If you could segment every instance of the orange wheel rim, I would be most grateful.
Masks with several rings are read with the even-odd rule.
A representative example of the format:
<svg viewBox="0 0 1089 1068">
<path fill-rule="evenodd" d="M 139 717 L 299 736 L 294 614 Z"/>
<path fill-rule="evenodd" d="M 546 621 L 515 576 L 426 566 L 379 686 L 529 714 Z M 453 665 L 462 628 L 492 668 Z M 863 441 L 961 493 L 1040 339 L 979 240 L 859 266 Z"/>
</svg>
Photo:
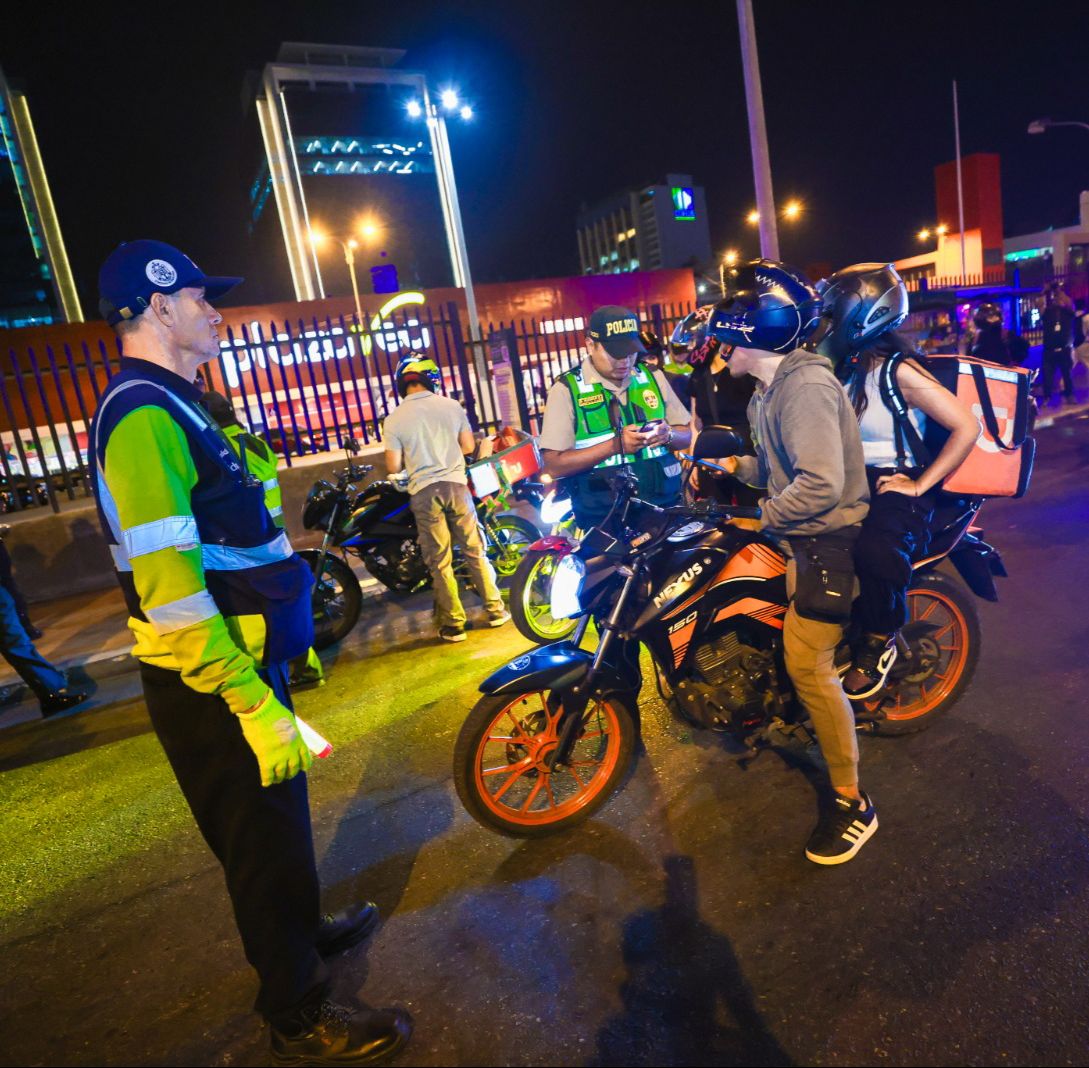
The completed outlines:
<svg viewBox="0 0 1089 1068">
<path fill-rule="evenodd" d="M 550 712 L 546 694 L 542 692 L 530 695 L 520 695 L 494 717 L 484 733 L 474 755 L 474 778 L 479 797 L 490 811 L 506 821 L 528 827 L 555 823 L 583 809 L 602 792 L 616 767 L 621 749 L 620 725 L 616 711 L 608 701 L 592 701 L 584 717 L 582 731 L 573 746 L 569 763 L 552 768 L 549 761 L 557 746 L 561 707 Z"/>
<path fill-rule="evenodd" d="M 968 658 L 969 633 L 965 615 L 952 597 L 939 590 L 926 588 L 908 591 L 909 623 L 926 622 L 937 628 L 926 635 L 936 655 L 934 668 L 920 681 L 902 680 L 892 691 L 864 705 L 871 712 L 882 710 L 885 720 L 901 722 L 916 719 L 934 710 L 954 689 L 963 675 Z"/>
</svg>

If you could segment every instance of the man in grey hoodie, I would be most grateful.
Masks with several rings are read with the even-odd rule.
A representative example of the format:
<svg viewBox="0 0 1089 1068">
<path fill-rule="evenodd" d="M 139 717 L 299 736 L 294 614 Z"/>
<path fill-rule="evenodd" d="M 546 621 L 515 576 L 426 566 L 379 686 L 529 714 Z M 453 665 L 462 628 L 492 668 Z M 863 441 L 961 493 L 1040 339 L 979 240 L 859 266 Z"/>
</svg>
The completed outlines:
<svg viewBox="0 0 1089 1068">
<path fill-rule="evenodd" d="M 850 561 L 849 549 L 868 510 L 869 495 L 858 423 L 849 400 L 826 359 L 798 347 L 818 325 L 820 301 L 810 284 L 794 270 L 765 260 L 735 269 L 731 293 L 710 313 L 708 331 L 722 342 L 732 376 L 751 375 L 759 382 L 748 411 L 757 456 L 735 458 L 724 465 L 749 485 L 766 487 L 767 495 L 761 502 L 763 530 L 791 555 L 787 579 L 792 598 L 797 584 L 797 554 L 825 562 Z M 855 719 L 834 664 L 834 654 L 844 635 L 843 624 L 792 600 L 783 625 L 786 665 L 797 694 L 809 714 L 829 770 L 833 792 L 807 845 L 806 854 L 811 861 L 827 865 L 848 862 L 877 829 L 876 810 L 859 785 Z M 845 583 L 843 615 L 850 614 L 851 584 L 848 562 Z"/>
</svg>

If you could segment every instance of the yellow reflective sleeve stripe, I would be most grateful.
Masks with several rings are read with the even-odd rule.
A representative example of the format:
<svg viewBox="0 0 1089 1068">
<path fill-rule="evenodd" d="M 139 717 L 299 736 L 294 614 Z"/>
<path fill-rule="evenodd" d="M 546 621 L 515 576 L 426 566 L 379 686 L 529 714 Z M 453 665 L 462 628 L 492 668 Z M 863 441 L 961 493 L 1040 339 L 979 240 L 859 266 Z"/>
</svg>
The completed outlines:
<svg viewBox="0 0 1089 1068">
<path fill-rule="evenodd" d="M 145 614 L 157 633 L 162 636 L 195 624 L 204 622 L 219 615 L 219 610 L 210 594 L 204 589 L 188 596 L 158 607 L 146 609 Z"/>
<path fill-rule="evenodd" d="M 200 541 L 195 518 L 189 516 L 173 516 L 141 524 L 123 531 L 124 546 L 129 559 L 168 547 L 181 547 L 192 548 Z"/>
<path fill-rule="evenodd" d="M 166 520 L 193 519 L 190 500 L 198 475 L 183 431 L 164 408 L 149 405 L 126 415 L 112 432 L 106 447 L 104 473 L 122 531 L 129 531 Z M 255 660 L 232 637 L 219 611 L 203 619 L 181 624 L 178 629 L 158 630 L 155 623 L 137 625 L 140 621 L 131 619 L 130 626 L 138 636 L 137 649 L 148 662 L 175 663 L 186 683 L 197 691 L 221 695 L 233 712 L 242 712 L 263 698 L 269 689 L 258 675 Z M 128 561 L 143 612 L 151 622 L 159 610 L 166 610 L 166 626 L 172 628 L 171 605 L 199 605 L 201 592 L 207 594 L 200 545 L 187 549 L 167 547 L 137 555 Z"/>
</svg>

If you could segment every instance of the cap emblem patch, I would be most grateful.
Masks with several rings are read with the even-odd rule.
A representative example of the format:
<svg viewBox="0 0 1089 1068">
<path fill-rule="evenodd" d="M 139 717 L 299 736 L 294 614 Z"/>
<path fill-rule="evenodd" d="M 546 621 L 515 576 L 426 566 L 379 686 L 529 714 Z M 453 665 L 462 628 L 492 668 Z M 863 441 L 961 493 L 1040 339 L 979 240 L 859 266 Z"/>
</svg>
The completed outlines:
<svg viewBox="0 0 1089 1068">
<path fill-rule="evenodd" d="M 178 275 L 176 269 L 167 261 L 160 259 L 153 259 L 146 264 L 145 272 L 148 279 L 157 287 L 165 287 L 173 285 L 177 281 Z"/>
</svg>

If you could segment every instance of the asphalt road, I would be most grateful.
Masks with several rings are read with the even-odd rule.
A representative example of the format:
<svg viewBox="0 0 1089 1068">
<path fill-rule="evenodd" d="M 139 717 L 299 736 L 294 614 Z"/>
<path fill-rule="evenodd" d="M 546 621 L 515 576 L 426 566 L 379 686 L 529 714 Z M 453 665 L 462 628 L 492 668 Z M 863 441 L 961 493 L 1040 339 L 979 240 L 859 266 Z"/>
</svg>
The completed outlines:
<svg viewBox="0 0 1089 1068">
<path fill-rule="evenodd" d="M 371 943 L 343 954 L 334 968 L 338 993 L 411 1010 L 417 1035 L 398 1063 L 426 1065 L 1089 1064 L 1089 746 L 1085 553 L 1089 520 L 1089 419 L 1078 418 L 1041 432 L 1037 475 L 1028 499 L 987 504 L 982 520 L 1010 569 L 999 605 L 979 603 L 985 647 L 975 680 L 959 706 L 925 733 L 900 739 L 862 738 L 863 778 L 880 811 L 881 830 L 853 863 L 834 870 L 811 865 L 801 854 L 816 811 L 813 775 L 788 752 L 769 752 L 743 771 L 718 737 L 691 733 L 648 697 L 643 707 L 647 751 L 626 787 L 594 821 L 563 836 L 535 844 L 499 838 L 476 826 L 461 810 L 449 777 L 452 744 L 480 677 L 524 646 L 514 630 L 476 629 L 461 646 L 441 646 L 430 637 L 426 598 L 376 605 L 336 657 L 327 687 L 300 696 L 299 711 L 332 740 L 337 751 L 310 774 L 320 871 L 330 907 L 372 896 L 387 918 Z M 238 943 L 218 868 L 199 839 L 137 701 L 57 722 L 23 724 L 0 734 L 0 1061 L 11 1064 L 261 1064 L 268 1053 L 263 1026 L 249 1010 L 256 987 Z"/>
</svg>

